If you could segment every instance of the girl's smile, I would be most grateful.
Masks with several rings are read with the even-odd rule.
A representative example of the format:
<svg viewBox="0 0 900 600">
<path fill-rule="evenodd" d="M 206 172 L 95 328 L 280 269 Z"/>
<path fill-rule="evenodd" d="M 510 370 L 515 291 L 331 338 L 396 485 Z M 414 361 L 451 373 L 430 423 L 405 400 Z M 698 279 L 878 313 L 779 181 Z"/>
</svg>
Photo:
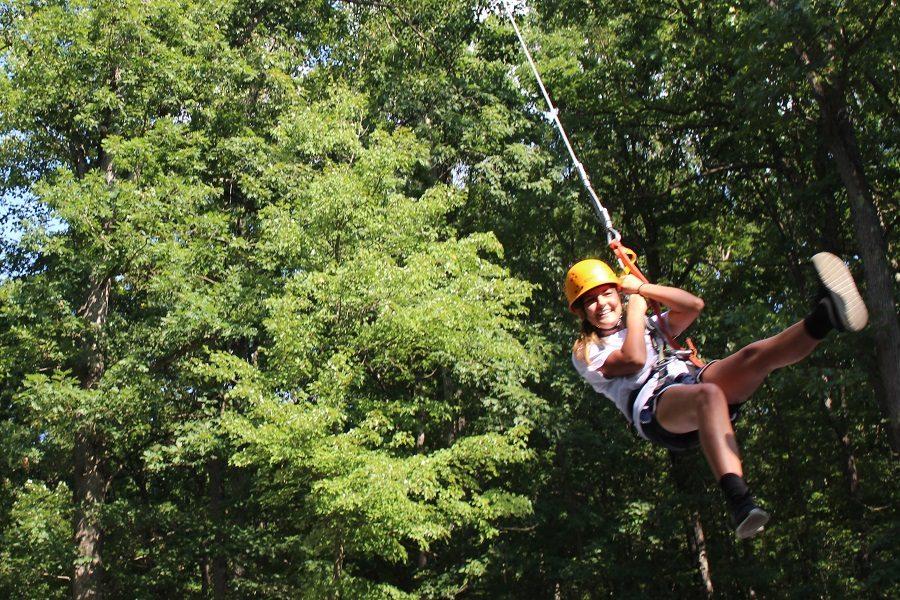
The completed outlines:
<svg viewBox="0 0 900 600">
<path fill-rule="evenodd" d="M 582 308 L 588 321 L 601 332 L 614 329 L 620 325 L 622 314 L 622 304 L 620 295 L 615 285 L 609 284 L 596 287 L 585 293 L 582 299 Z"/>
</svg>

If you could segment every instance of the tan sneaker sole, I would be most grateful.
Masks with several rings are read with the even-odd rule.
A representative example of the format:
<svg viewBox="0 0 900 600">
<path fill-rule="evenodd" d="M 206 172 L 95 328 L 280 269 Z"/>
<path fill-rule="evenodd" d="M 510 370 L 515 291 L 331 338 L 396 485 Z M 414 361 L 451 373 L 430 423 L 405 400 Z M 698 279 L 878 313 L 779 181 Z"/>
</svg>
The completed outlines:
<svg viewBox="0 0 900 600">
<path fill-rule="evenodd" d="M 812 261 L 821 282 L 827 291 L 834 307 L 833 318 L 838 321 L 834 324 L 838 329 L 855 332 L 864 328 L 868 320 L 868 311 L 848 268 L 840 258 L 830 253 L 822 252 L 813 256 Z"/>
</svg>

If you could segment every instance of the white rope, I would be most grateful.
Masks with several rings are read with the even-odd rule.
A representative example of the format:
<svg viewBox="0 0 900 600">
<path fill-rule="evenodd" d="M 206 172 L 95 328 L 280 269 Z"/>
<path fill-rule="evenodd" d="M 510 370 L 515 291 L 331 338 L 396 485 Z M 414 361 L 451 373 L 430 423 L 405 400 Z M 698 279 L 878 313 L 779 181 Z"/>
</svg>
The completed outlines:
<svg viewBox="0 0 900 600">
<path fill-rule="evenodd" d="M 549 117 L 555 124 L 559 132 L 582 182 L 592 201 L 593 208 L 606 229 L 607 241 L 610 243 L 621 240 L 621 234 L 614 228 L 609 213 L 600 200 L 591 183 L 584 166 L 578 159 L 558 115 L 559 111 L 553 104 L 522 34 L 517 24 L 512 11 L 509 0 L 503 0 L 503 4 L 509 20 L 512 25 L 533 73 L 549 109 L 548 113 Z"/>
</svg>

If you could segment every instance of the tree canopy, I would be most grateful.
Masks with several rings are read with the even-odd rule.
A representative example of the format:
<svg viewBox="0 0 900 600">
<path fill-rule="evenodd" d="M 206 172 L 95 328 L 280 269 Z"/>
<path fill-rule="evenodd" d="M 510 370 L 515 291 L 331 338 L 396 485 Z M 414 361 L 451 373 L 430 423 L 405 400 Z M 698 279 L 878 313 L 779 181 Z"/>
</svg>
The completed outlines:
<svg viewBox="0 0 900 600">
<path fill-rule="evenodd" d="M 897 458 L 900 447 L 900 336 L 897 317 L 898 38 L 900 14 L 893 2 L 515 2 L 514 9 L 576 149 L 620 231 L 651 278 L 702 295 L 707 309 L 690 333 L 707 359 L 723 355 L 802 318 L 815 291 L 806 260 L 821 249 L 842 255 L 860 280 L 873 322 L 861 335 L 834 334 L 809 360 L 774 374 L 745 409 L 738 428 L 750 480 L 775 517 L 764 535 L 750 543 L 735 540 L 700 454 L 671 455 L 636 438 L 613 405 L 586 387 L 571 367 L 570 349 L 578 327 L 562 300 L 561 281 L 571 263 L 590 256 L 613 259 L 499 2 L 375 1 L 14 0 L 0 3 L 0 232 L 0 596 L 29 598 L 172 597 L 360 598 L 827 597 L 891 597 L 900 594 Z"/>
</svg>

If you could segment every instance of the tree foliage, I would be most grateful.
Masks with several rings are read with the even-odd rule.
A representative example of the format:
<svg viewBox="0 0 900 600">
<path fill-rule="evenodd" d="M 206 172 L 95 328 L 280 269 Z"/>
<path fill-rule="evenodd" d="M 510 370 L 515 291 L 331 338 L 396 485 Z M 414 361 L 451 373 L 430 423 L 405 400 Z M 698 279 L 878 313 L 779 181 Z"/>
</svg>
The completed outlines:
<svg viewBox="0 0 900 600">
<path fill-rule="evenodd" d="M 834 335 L 811 359 L 771 377 L 744 411 L 739 427 L 749 479 L 774 516 L 770 532 L 748 544 L 736 543 L 700 455 L 675 458 L 634 438 L 613 406 L 584 387 L 568 361 L 575 325 L 561 301 L 560 281 L 570 263 L 590 255 L 611 258 L 498 2 L 373 2 L 15 1 L 1 4 L 0 152 L 4 239 L 0 248 L 0 594 L 12 597 L 310 597 L 374 598 L 696 596 L 706 590 L 697 559 L 708 556 L 710 585 L 724 596 L 885 597 L 898 594 L 895 390 L 880 360 L 896 310 L 860 336 Z M 703 295 L 707 308 L 692 334 L 707 357 L 721 356 L 798 320 L 814 290 L 804 259 L 822 248 L 838 252 L 865 281 L 868 301 L 895 308 L 898 290 L 877 277 L 896 268 L 897 7 L 886 3 L 565 2 L 517 4 L 517 14 L 574 145 L 625 238 L 654 278 Z M 860 235 L 866 205 L 876 215 L 872 239 Z"/>
</svg>

